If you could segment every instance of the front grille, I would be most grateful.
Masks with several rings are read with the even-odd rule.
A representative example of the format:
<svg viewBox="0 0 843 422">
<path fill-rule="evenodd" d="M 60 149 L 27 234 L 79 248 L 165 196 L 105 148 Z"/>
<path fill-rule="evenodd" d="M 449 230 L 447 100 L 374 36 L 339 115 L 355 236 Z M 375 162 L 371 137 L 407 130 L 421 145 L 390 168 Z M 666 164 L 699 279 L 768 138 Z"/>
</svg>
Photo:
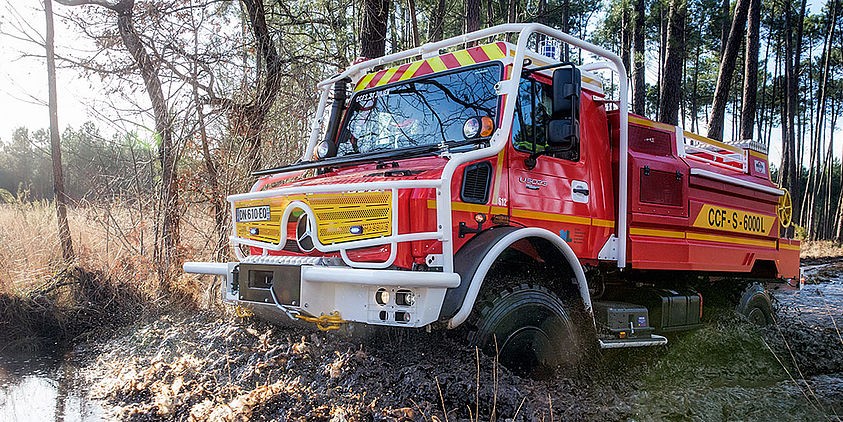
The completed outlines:
<svg viewBox="0 0 843 422">
<path fill-rule="evenodd" d="M 283 250 L 291 252 L 295 252 L 299 253 L 302 252 L 298 245 L 297 241 L 295 239 L 289 238 L 286 241 Z M 288 234 L 288 237 L 292 237 L 292 234 Z"/>
<path fill-rule="evenodd" d="M 355 192 L 320 194 L 300 194 L 263 199 L 242 201 L 236 203 L 235 207 L 259 206 L 270 205 L 270 219 L 266 221 L 252 222 L 237 222 L 237 237 L 277 244 L 280 240 L 280 220 L 291 201 L 301 201 L 309 205 L 316 217 L 314 231 L 321 243 L 326 245 L 388 236 L 392 234 L 392 191 L 370 191 L 368 192 Z M 300 248 L 296 242 L 296 231 L 287 232 L 288 238 L 284 244 L 284 250 L 299 252 Z M 296 222 L 303 210 L 294 210 L 289 221 Z"/>
<path fill-rule="evenodd" d="M 319 194 L 307 195 L 306 199 L 315 214 L 317 236 L 322 244 L 333 244 L 388 236 L 392 234 L 392 196 L 391 191 L 364 192 L 329 194 Z"/>
<path fill-rule="evenodd" d="M 484 161 L 467 166 L 464 171 L 461 193 L 461 198 L 463 202 L 479 204 L 486 204 L 488 201 L 489 187 L 491 179 L 492 167 L 489 162 Z"/>
</svg>

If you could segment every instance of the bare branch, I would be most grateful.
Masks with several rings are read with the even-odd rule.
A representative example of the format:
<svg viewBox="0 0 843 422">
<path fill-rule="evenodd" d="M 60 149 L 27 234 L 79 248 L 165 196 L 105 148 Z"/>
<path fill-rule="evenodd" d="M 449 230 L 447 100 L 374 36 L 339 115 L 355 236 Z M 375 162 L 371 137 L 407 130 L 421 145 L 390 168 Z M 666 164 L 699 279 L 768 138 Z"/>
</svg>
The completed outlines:
<svg viewBox="0 0 843 422">
<path fill-rule="evenodd" d="M 76 6 L 91 5 L 95 5 L 107 8 L 116 12 L 120 10 L 120 6 L 123 2 L 122 0 L 116 3 L 112 3 L 104 0 L 55 0 L 56 2 L 65 6 Z"/>
</svg>

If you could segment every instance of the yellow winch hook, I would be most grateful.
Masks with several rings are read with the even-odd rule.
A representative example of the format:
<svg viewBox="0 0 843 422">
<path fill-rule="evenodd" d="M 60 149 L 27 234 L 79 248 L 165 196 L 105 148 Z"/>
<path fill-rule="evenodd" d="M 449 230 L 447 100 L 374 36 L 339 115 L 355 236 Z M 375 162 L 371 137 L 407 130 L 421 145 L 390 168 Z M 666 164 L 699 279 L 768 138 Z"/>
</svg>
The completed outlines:
<svg viewBox="0 0 843 422">
<path fill-rule="evenodd" d="M 327 331 L 340 329 L 341 325 L 349 322 L 343 319 L 338 311 L 334 311 L 327 315 L 321 315 L 318 317 L 313 317 L 299 314 L 295 317 L 306 322 L 315 323 L 317 327 L 320 331 Z"/>
</svg>

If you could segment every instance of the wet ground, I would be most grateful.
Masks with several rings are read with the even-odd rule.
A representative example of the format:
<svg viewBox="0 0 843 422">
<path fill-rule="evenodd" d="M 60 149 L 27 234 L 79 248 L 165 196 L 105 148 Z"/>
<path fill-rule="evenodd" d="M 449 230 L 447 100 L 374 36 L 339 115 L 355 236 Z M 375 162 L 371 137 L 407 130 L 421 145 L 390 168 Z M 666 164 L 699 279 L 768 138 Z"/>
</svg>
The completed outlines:
<svg viewBox="0 0 843 422">
<path fill-rule="evenodd" d="M 16 358 L 0 357 L 0 421 L 53 421 L 78 422 L 99 421 L 104 419 L 104 412 L 100 402 L 89 397 L 85 386 L 79 376 L 79 365 L 68 362 L 58 357 L 46 356 L 31 358 L 17 356 Z"/>
<path fill-rule="evenodd" d="M 446 420 L 471 419 L 568 420 L 839 420 L 843 413 L 843 339 L 837 326 L 843 324 L 843 263 L 807 266 L 803 269 L 811 282 L 801 291 L 776 292 L 778 324 L 762 331 L 729 313 L 715 314 L 704 328 L 671 338 L 668 347 L 605 353 L 575 374 L 561 374 L 541 382 L 516 376 L 458 340 L 441 333 L 403 330 L 362 338 L 312 332 L 208 315 L 172 316 L 130 326 L 103 341 L 81 344 L 64 363 L 48 360 L 0 364 L 0 420 L 63 420 L 127 419 L 132 420 Z"/>
</svg>

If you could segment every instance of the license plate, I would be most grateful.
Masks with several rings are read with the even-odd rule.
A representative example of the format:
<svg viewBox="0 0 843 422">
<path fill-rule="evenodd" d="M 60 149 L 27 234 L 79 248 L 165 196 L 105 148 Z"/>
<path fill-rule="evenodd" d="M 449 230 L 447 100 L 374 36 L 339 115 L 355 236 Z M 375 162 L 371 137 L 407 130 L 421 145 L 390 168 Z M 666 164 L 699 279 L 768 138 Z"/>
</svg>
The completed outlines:
<svg viewBox="0 0 843 422">
<path fill-rule="evenodd" d="M 270 206 L 266 205 L 267 206 L 260 206 L 240 208 L 236 208 L 236 218 L 237 222 L 245 222 L 266 221 L 270 220 Z"/>
</svg>

